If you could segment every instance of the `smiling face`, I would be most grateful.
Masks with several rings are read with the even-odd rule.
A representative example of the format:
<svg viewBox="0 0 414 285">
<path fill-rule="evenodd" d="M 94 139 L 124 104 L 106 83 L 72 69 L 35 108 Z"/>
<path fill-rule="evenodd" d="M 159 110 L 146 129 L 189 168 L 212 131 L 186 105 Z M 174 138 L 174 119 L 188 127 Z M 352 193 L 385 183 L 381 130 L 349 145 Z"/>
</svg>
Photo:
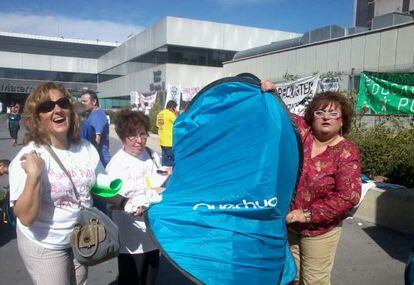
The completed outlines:
<svg viewBox="0 0 414 285">
<path fill-rule="evenodd" d="M 70 117 L 71 107 L 65 108 L 60 107 L 58 104 L 55 104 L 54 108 L 49 111 L 44 110 L 39 113 L 39 117 L 40 123 L 46 132 L 46 135 L 48 135 L 52 144 L 52 145 L 56 145 L 56 141 L 65 142 L 69 141 L 67 137 L 70 126 Z M 49 94 L 49 100 L 55 102 L 62 98 L 66 96 L 60 91 L 55 89 L 51 89 L 48 94 Z"/>
<path fill-rule="evenodd" d="M 319 137 L 332 138 L 340 134 L 340 130 L 342 126 L 342 120 L 341 115 L 342 115 L 340 106 L 331 102 L 327 106 L 323 108 L 324 107 L 317 108 L 314 114 L 312 122 L 312 130 L 314 134 L 317 138 Z"/>
</svg>

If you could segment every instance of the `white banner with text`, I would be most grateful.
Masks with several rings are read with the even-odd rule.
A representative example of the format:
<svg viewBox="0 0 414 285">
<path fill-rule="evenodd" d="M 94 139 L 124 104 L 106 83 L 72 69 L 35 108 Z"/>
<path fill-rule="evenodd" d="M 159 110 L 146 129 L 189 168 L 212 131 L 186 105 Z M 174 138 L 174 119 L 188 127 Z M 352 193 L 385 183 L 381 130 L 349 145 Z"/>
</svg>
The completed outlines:
<svg viewBox="0 0 414 285">
<path fill-rule="evenodd" d="M 312 99 L 317 91 L 318 86 L 319 76 L 311 76 L 307 77 L 301 78 L 295 81 L 285 82 L 275 84 L 277 88 L 276 91 L 277 93 L 287 106 L 291 112 L 299 115 L 303 115 L 304 109 L 309 103 Z"/>
</svg>

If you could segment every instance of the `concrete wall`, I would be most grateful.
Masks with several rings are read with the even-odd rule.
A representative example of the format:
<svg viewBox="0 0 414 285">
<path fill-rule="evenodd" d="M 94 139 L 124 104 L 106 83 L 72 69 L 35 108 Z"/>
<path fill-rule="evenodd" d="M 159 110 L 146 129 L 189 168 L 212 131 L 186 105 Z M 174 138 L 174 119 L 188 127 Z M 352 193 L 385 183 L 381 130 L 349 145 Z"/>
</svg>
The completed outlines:
<svg viewBox="0 0 414 285">
<path fill-rule="evenodd" d="M 266 78 L 276 82 L 283 81 L 283 74 L 288 73 L 302 77 L 311 75 L 315 72 L 323 73 L 330 72 L 343 72 L 348 75 L 354 67 L 356 75 L 362 71 L 387 71 L 412 70 L 414 65 L 414 23 L 410 23 L 390 28 L 367 32 L 352 36 L 348 36 L 340 39 L 302 46 L 241 60 L 228 62 L 224 64 L 223 76 L 228 76 L 237 74 L 243 72 L 249 72 L 254 74 L 260 78 Z"/>
<path fill-rule="evenodd" d="M 107 53 L 98 59 L 98 72 L 102 72 L 123 63 L 128 61 L 138 56 L 146 53 L 153 50 L 166 44 L 167 40 L 167 18 L 164 18 L 135 36 L 131 38 L 121 45 Z"/>
<path fill-rule="evenodd" d="M 375 4 L 374 17 L 394 12 L 402 12 L 403 4 L 403 0 L 391 0 L 393 1 L 387 0 L 375 0 Z"/>
<path fill-rule="evenodd" d="M 222 68 L 218 67 L 199 66 L 195 66 L 178 64 L 167 64 L 167 73 L 166 84 L 177 85 L 181 85 L 181 87 L 203 87 L 208 84 L 218 79 L 222 78 Z"/>
<path fill-rule="evenodd" d="M 242 26 L 205 21 L 171 17 L 167 17 L 167 44 L 175 45 L 225 50 L 238 51 L 268 44 L 274 41 L 293 38 L 301 35 L 288 32 Z"/>
<path fill-rule="evenodd" d="M 376 188 L 371 188 L 365 196 L 363 201 L 354 214 L 354 216 L 375 224 L 399 231 L 413 235 L 414 235 L 414 189 L 403 189 L 383 190 Z"/>
<path fill-rule="evenodd" d="M 129 96 L 131 91 L 137 91 L 143 93 L 150 92 L 150 83 L 154 84 L 153 71 L 161 71 L 161 83 L 163 82 L 164 86 L 171 85 L 181 85 L 181 87 L 202 87 L 213 81 L 222 77 L 222 68 L 216 67 L 175 64 L 164 64 L 137 72 L 98 84 L 98 90 L 100 95 L 104 98 L 118 96 Z"/>
<path fill-rule="evenodd" d="M 191 47 L 205 48 L 238 51 L 267 44 L 274 41 L 292 38 L 300 34 L 278 31 L 248 27 L 182 18 L 166 17 L 127 41 L 120 46 L 107 53 L 98 60 L 98 71 L 102 72 L 165 45 L 175 45 Z"/>
<path fill-rule="evenodd" d="M 98 71 L 101 72 L 113 68 L 138 56 L 149 52 L 165 45 L 171 45 L 237 51 L 267 44 L 274 41 L 296 37 L 299 34 L 218 23 L 172 17 L 168 16 L 98 59 Z M 151 83 L 153 83 L 153 71 L 161 70 L 165 84 L 178 85 L 185 87 L 202 87 L 215 80 L 222 77 L 222 68 L 179 64 L 165 64 L 146 68 L 137 72 L 133 72 L 121 77 L 98 84 L 100 95 L 104 97 L 122 96 L 129 95 L 130 91 L 149 92 Z M 122 70 L 119 74 L 124 74 Z"/>
<path fill-rule="evenodd" d="M 288 39 L 298 36 L 299 34 L 226 24 L 172 17 L 166 17 L 98 59 L 98 72 L 107 71 L 134 58 L 166 45 L 171 45 L 237 51 L 268 44 L 273 41 Z M 165 87 L 169 84 L 185 87 L 202 87 L 215 80 L 222 77 L 222 68 L 179 64 L 166 64 L 152 67 L 98 84 L 98 89 L 103 97 L 121 96 L 128 95 L 130 91 L 150 92 L 149 85 L 153 83 L 152 72 L 160 69 L 164 75 Z"/>
<path fill-rule="evenodd" d="M 44 55 L 30 54 L 24 53 L 6 52 L 0 51 L 0 67 L 4 68 L 27 69 L 39 70 L 48 71 L 71 72 L 80 73 L 90 73 L 97 74 L 97 59 L 80 58 L 70 57 Z"/>
<path fill-rule="evenodd" d="M 166 65 L 160 65 L 155 68 L 146 69 L 141 71 L 124 76 L 108 81 L 98 84 L 98 89 L 99 95 L 103 98 L 118 96 L 129 96 L 131 91 L 145 92 L 149 92 L 149 84 L 153 82 L 153 71 L 161 71 L 162 82 L 165 82 L 166 74 Z"/>
</svg>

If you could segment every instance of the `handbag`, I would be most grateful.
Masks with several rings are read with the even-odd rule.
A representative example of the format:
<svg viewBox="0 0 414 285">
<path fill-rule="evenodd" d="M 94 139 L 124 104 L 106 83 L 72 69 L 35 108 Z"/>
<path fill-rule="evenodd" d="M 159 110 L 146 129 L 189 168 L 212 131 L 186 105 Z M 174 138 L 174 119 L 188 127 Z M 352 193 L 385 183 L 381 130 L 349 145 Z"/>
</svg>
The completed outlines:
<svg viewBox="0 0 414 285">
<path fill-rule="evenodd" d="M 90 266 L 98 264 L 115 257 L 118 256 L 120 247 L 119 238 L 119 231 L 117 225 L 105 214 L 96 208 L 95 207 L 87 208 L 81 206 L 80 195 L 70 175 L 56 154 L 50 146 L 46 144 L 45 148 L 58 164 L 68 177 L 72 184 L 75 196 L 80 206 L 80 210 L 70 238 L 74 256 L 80 264 Z"/>
</svg>

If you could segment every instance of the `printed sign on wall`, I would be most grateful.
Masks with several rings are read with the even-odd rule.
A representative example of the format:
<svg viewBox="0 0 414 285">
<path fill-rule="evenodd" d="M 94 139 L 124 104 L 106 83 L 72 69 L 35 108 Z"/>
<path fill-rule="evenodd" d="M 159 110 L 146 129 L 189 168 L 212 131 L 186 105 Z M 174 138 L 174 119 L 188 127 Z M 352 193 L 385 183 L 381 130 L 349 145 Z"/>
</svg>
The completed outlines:
<svg viewBox="0 0 414 285">
<path fill-rule="evenodd" d="M 277 83 L 276 85 L 277 89 L 276 92 L 285 103 L 290 111 L 295 114 L 302 115 L 305 108 L 313 98 L 317 90 L 319 78 L 318 76 L 310 76 L 293 81 L 282 83 Z"/>
</svg>

